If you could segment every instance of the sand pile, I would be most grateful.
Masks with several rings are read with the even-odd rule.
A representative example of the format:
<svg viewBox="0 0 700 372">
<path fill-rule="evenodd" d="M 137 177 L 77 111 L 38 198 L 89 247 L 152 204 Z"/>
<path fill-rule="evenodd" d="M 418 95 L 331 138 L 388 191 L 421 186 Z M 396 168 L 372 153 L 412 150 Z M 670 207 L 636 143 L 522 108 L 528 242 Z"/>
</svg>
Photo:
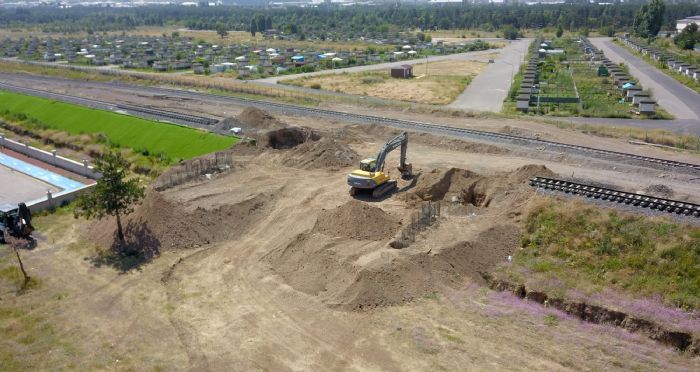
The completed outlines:
<svg viewBox="0 0 700 372">
<path fill-rule="evenodd" d="M 319 215 L 313 231 L 325 234 L 334 237 L 344 237 L 354 239 L 369 240 L 373 240 L 377 241 L 390 238 L 396 233 L 400 225 L 399 221 L 379 208 L 371 206 L 366 203 L 356 200 L 351 200 L 340 206 L 330 210 L 324 210 Z"/>
<path fill-rule="evenodd" d="M 268 207 L 273 200 L 272 196 L 261 194 L 239 203 L 219 206 L 212 209 L 197 208 L 192 211 L 186 211 L 182 204 L 169 200 L 158 192 L 149 189 L 141 205 L 137 206 L 133 213 L 122 219 L 126 241 L 131 248 L 138 250 L 154 250 L 184 248 L 190 248 L 233 238 L 243 230 L 256 223 L 269 212 Z M 111 247 L 115 241 L 116 224 L 113 218 L 96 222 L 88 235 L 102 247 Z"/>
<path fill-rule="evenodd" d="M 287 154 L 283 164 L 289 166 L 295 167 L 312 168 L 324 167 L 329 168 L 339 168 L 354 165 L 359 162 L 359 155 L 348 146 L 341 143 L 333 139 L 324 137 L 316 141 L 308 141 L 296 147 Z"/>
<path fill-rule="evenodd" d="M 275 130 L 287 127 L 285 123 L 271 115 L 267 112 L 254 107 L 248 107 L 236 118 L 238 122 L 242 124 L 242 127 L 249 129 L 266 130 Z"/>
</svg>

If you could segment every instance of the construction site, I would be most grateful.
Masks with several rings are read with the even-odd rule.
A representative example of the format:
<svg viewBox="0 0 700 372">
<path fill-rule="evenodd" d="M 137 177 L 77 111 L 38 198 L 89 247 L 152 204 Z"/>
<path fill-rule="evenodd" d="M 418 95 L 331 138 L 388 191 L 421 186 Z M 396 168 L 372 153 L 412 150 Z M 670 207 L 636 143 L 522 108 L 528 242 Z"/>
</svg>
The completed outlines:
<svg viewBox="0 0 700 372">
<path fill-rule="evenodd" d="M 488 127 L 500 140 L 468 138 L 295 114 L 272 113 L 255 107 L 207 104 L 196 109 L 224 117 L 213 130 L 224 132 L 239 127 L 247 139 L 226 150 L 180 162 L 150 182 L 143 201 L 123 221 L 127 249 L 139 252 L 137 258 L 112 255 L 117 240 L 114 219 L 76 220 L 62 212 L 34 217 L 36 247 L 22 254 L 42 283 L 28 294 L 15 297 L 10 284 L 3 284 L 2 301 L 23 314 L 5 330 L 18 340 L 45 326 L 47 337 L 31 342 L 31 365 L 37 368 L 82 366 L 90 369 L 289 370 L 479 370 L 486 368 L 556 370 L 583 369 L 644 369 L 691 370 L 699 368 L 700 320 L 696 312 L 679 313 L 675 319 L 649 317 L 621 292 L 596 300 L 577 300 L 543 289 L 526 277 L 500 275 L 526 247 L 522 241 L 532 214 L 553 203 L 574 210 L 615 208 L 653 220 L 697 227 L 699 201 L 692 155 L 636 146 L 613 138 L 595 137 L 596 147 L 636 154 L 634 159 L 590 152 L 584 148 L 564 149 L 537 141 L 561 141 L 571 145 L 592 144 L 588 135 L 542 124 L 513 120 L 440 118 L 462 128 Z M 634 201 L 612 204 L 531 186 L 534 177 L 580 181 L 599 187 L 674 200 L 676 208 L 636 209 Z M 673 168 L 645 159 L 647 155 L 675 162 Z M 5 352 L 6 363 L 29 363 Z M 162 102 L 162 96 L 141 97 L 140 102 Z"/>
</svg>

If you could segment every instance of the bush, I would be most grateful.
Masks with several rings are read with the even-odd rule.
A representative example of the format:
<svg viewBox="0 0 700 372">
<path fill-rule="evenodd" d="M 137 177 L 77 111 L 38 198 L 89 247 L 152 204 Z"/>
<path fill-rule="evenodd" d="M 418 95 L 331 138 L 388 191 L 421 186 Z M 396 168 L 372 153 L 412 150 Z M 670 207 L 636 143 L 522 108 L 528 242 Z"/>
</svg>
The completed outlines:
<svg viewBox="0 0 700 372">
<path fill-rule="evenodd" d="M 321 89 L 321 85 L 318 83 L 314 83 L 310 85 L 310 88 L 313 89 Z"/>
</svg>

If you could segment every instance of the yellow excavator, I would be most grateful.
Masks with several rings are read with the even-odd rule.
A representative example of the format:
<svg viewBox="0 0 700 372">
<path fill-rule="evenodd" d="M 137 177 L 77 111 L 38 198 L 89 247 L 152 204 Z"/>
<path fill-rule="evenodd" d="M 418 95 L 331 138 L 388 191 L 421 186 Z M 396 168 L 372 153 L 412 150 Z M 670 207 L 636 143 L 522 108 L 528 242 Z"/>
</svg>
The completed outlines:
<svg viewBox="0 0 700 372">
<path fill-rule="evenodd" d="M 406 162 L 406 156 L 408 141 L 408 133 L 404 132 L 390 140 L 384 145 L 375 158 L 369 158 L 365 159 L 360 162 L 360 169 L 355 170 L 347 176 L 348 184 L 351 188 L 349 193 L 354 196 L 363 190 L 371 192 L 373 198 L 380 198 L 390 192 L 394 191 L 397 186 L 397 181 L 390 178 L 388 174 L 384 172 L 384 165 L 387 155 L 392 151 L 400 147 L 401 149 L 400 164 L 398 169 L 401 173 L 403 178 L 408 178 L 412 177 L 412 165 Z"/>
</svg>

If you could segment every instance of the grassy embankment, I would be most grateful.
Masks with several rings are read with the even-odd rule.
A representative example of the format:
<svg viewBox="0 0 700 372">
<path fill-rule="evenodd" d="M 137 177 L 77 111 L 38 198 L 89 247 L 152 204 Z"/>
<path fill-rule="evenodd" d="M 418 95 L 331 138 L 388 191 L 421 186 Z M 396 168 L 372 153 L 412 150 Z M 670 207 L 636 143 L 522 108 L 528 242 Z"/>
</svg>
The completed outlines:
<svg viewBox="0 0 700 372">
<path fill-rule="evenodd" d="M 504 272 L 511 280 L 530 283 L 551 295 L 567 297 L 574 293 L 582 293 L 589 296 L 601 293 L 610 288 L 636 298 L 647 298 L 656 299 L 664 305 L 689 310 L 700 310 L 700 227 L 684 225 L 665 219 L 631 215 L 574 202 L 557 203 L 549 202 L 534 209 L 527 219 L 521 250 L 516 253 L 512 265 L 504 268 Z"/>
<path fill-rule="evenodd" d="M 139 173 L 149 173 L 182 159 L 187 159 L 211 152 L 228 148 L 237 142 L 237 138 L 222 136 L 182 126 L 152 121 L 126 115 L 69 104 L 36 97 L 0 91 L 0 118 L 4 120 L 2 127 L 17 133 L 31 137 L 40 142 L 57 146 L 66 146 L 93 156 L 99 154 L 105 146 L 115 147 L 125 150 L 130 161 L 145 170 Z"/>
</svg>

